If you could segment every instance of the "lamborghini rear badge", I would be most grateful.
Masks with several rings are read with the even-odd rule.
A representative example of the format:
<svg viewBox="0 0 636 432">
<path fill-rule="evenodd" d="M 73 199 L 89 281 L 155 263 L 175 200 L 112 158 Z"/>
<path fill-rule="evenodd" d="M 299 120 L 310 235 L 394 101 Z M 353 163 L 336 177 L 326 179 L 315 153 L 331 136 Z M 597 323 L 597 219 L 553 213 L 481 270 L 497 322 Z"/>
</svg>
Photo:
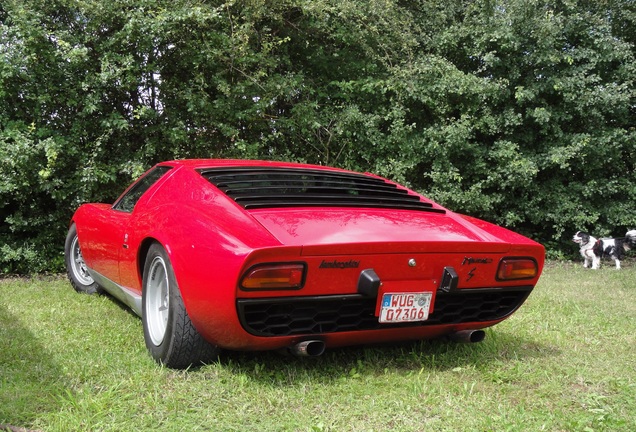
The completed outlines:
<svg viewBox="0 0 636 432">
<path fill-rule="evenodd" d="M 360 261 L 351 260 L 347 261 L 339 261 L 334 259 L 333 261 L 329 261 L 323 260 L 322 261 L 319 267 L 321 269 L 337 269 L 358 268 Z"/>
</svg>

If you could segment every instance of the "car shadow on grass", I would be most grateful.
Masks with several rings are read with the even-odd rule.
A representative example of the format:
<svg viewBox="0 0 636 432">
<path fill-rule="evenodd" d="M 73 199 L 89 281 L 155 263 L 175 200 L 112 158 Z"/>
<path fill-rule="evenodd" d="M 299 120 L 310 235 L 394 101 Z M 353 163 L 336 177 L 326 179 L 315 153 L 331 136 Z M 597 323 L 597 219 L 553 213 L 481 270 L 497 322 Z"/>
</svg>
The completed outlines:
<svg viewBox="0 0 636 432">
<path fill-rule="evenodd" d="M 4 307 L 1 303 L 0 305 L 0 430 L 28 430 L 43 413 L 58 411 L 59 397 L 67 391 L 60 368 L 52 361 L 51 356 L 33 334 L 22 326 L 17 318 Z"/>
<path fill-rule="evenodd" d="M 297 357 L 284 352 L 223 352 L 217 361 L 225 369 L 232 373 L 242 373 L 257 381 L 293 384 L 305 380 L 314 382 L 327 381 L 353 375 L 379 375 L 390 371 L 400 373 L 410 373 L 423 371 L 436 372 L 463 369 L 493 367 L 524 361 L 533 361 L 538 359 L 560 355 L 559 349 L 537 340 L 530 340 L 498 330 L 487 329 L 486 339 L 478 343 L 459 343 L 441 339 L 368 346 L 356 346 L 326 350 L 321 357 Z M 201 370 L 205 374 L 205 366 Z"/>
</svg>

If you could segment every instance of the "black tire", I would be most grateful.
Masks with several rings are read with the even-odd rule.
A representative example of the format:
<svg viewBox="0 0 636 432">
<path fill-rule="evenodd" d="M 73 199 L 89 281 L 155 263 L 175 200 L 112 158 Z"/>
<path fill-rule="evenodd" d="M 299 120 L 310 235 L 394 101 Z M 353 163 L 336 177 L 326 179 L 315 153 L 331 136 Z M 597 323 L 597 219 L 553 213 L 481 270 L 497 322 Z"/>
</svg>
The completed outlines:
<svg viewBox="0 0 636 432">
<path fill-rule="evenodd" d="M 219 348 L 206 342 L 194 327 L 185 308 L 169 257 L 161 245 L 155 243 L 149 249 L 145 262 L 144 268 L 142 298 L 142 317 L 145 342 L 152 357 L 159 363 L 171 368 L 180 369 L 209 362 L 218 356 Z"/>
<path fill-rule="evenodd" d="M 75 224 L 72 224 L 68 232 L 65 242 L 65 256 L 66 272 L 71 284 L 77 292 L 89 294 L 101 293 L 102 289 L 93 279 L 89 272 L 87 267 L 83 259 L 79 243 Z"/>
</svg>

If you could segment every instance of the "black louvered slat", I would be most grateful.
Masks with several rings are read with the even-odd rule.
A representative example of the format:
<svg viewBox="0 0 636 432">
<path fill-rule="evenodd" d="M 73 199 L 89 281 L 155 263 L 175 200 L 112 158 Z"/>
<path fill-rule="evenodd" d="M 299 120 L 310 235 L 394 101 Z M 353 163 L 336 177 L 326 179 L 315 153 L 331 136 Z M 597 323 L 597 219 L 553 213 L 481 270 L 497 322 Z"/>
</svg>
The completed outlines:
<svg viewBox="0 0 636 432">
<path fill-rule="evenodd" d="M 199 170 L 204 175 L 212 174 L 220 179 L 226 177 L 238 175 L 242 177 L 255 176 L 259 175 L 286 174 L 293 176 L 300 176 L 317 175 L 324 178 L 334 178 L 353 179 L 370 182 L 381 183 L 386 183 L 382 179 L 365 175 L 360 173 L 332 171 L 316 169 L 294 168 L 266 167 L 235 167 L 231 168 L 213 168 Z"/>
<path fill-rule="evenodd" d="M 362 191 L 377 192 L 381 191 L 397 193 L 404 195 L 408 195 L 407 191 L 403 189 L 399 189 L 394 185 L 385 183 L 369 184 L 361 182 L 354 182 L 356 183 L 319 179 L 321 180 L 307 179 L 302 179 L 301 181 L 285 179 L 269 178 L 271 179 L 253 180 L 246 180 L 216 181 L 216 186 L 221 190 L 233 189 L 240 190 L 248 185 L 261 185 L 267 188 L 284 188 L 289 187 L 313 189 L 322 189 L 329 188 L 350 190 L 352 186 Z"/>
<path fill-rule="evenodd" d="M 419 201 L 418 197 L 413 195 L 409 195 L 407 191 L 399 189 L 394 189 L 381 187 L 375 188 L 364 187 L 354 190 L 342 185 L 327 186 L 323 185 L 309 185 L 305 187 L 294 185 L 278 184 L 271 182 L 273 185 L 260 187 L 261 191 L 268 194 L 297 193 L 319 194 L 327 191 L 344 195 L 350 195 L 354 196 L 358 195 L 391 196 L 399 197 L 403 199 L 410 199 L 415 201 Z M 251 191 L 243 187 L 237 186 L 224 186 L 218 185 L 216 186 L 228 195 L 237 196 L 249 194 Z"/>
<path fill-rule="evenodd" d="M 315 169 L 268 167 L 236 167 L 214 168 L 200 170 L 201 174 L 219 189 L 246 209 L 301 207 L 364 207 L 415 210 L 444 213 L 444 210 L 434 209 L 432 204 L 421 201 L 419 197 L 383 179 L 362 174 Z"/>
<path fill-rule="evenodd" d="M 389 203 L 368 202 L 354 202 L 340 203 L 332 201 L 304 201 L 300 202 L 288 201 L 283 202 L 277 202 L 275 205 L 267 202 L 262 202 L 246 204 L 244 208 L 248 210 L 271 208 L 309 207 L 337 207 L 360 208 L 370 208 L 404 210 L 416 210 L 442 214 L 446 211 L 439 209 L 428 208 L 417 205 L 402 204 L 398 205 Z"/>
<path fill-rule="evenodd" d="M 312 207 L 323 206 L 332 206 L 389 208 L 402 209 L 411 209 L 420 210 L 425 209 L 429 211 L 444 211 L 431 208 L 430 204 L 418 201 L 410 202 L 385 197 L 372 199 L 368 197 L 349 196 L 303 195 L 291 195 L 287 194 L 282 202 L 279 196 L 246 196 L 236 197 L 235 201 L 248 209 L 275 207 L 287 207 L 308 206 Z"/>
</svg>

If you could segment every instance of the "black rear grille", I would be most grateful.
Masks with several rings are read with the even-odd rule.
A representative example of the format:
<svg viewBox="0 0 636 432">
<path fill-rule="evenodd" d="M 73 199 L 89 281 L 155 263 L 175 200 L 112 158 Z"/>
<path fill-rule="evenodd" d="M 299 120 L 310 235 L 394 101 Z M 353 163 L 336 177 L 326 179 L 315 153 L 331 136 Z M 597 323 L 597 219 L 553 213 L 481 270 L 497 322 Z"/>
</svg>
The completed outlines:
<svg viewBox="0 0 636 432">
<path fill-rule="evenodd" d="M 435 209 L 431 203 L 421 201 L 419 197 L 383 179 L 357 173 L 314 169 L 269 167 L 243 167 L 213 168 L 200 170 L 201 175 L 246 209 L 289 207 L 365 207 L 416 210 L 444 213 L 444 209 Z"/>
<path fill-rule="evenodd" d="M 257 336 L 279 336 L 320 334 L 338 332 L 381 329 L 400 327 L 410 327 L 492 321 L 504 318 L 516 310 L 530 294 L 532 287 L 468 290 L 451 293 L 437 292 L 433 312 L 427 321 L 401 324 L 380 324 L 375 314 L 376 299 L 360 295 L 258 299 L 241 299 L 237 301 L 239 318 L 246 331 Z"/>
</svg>

